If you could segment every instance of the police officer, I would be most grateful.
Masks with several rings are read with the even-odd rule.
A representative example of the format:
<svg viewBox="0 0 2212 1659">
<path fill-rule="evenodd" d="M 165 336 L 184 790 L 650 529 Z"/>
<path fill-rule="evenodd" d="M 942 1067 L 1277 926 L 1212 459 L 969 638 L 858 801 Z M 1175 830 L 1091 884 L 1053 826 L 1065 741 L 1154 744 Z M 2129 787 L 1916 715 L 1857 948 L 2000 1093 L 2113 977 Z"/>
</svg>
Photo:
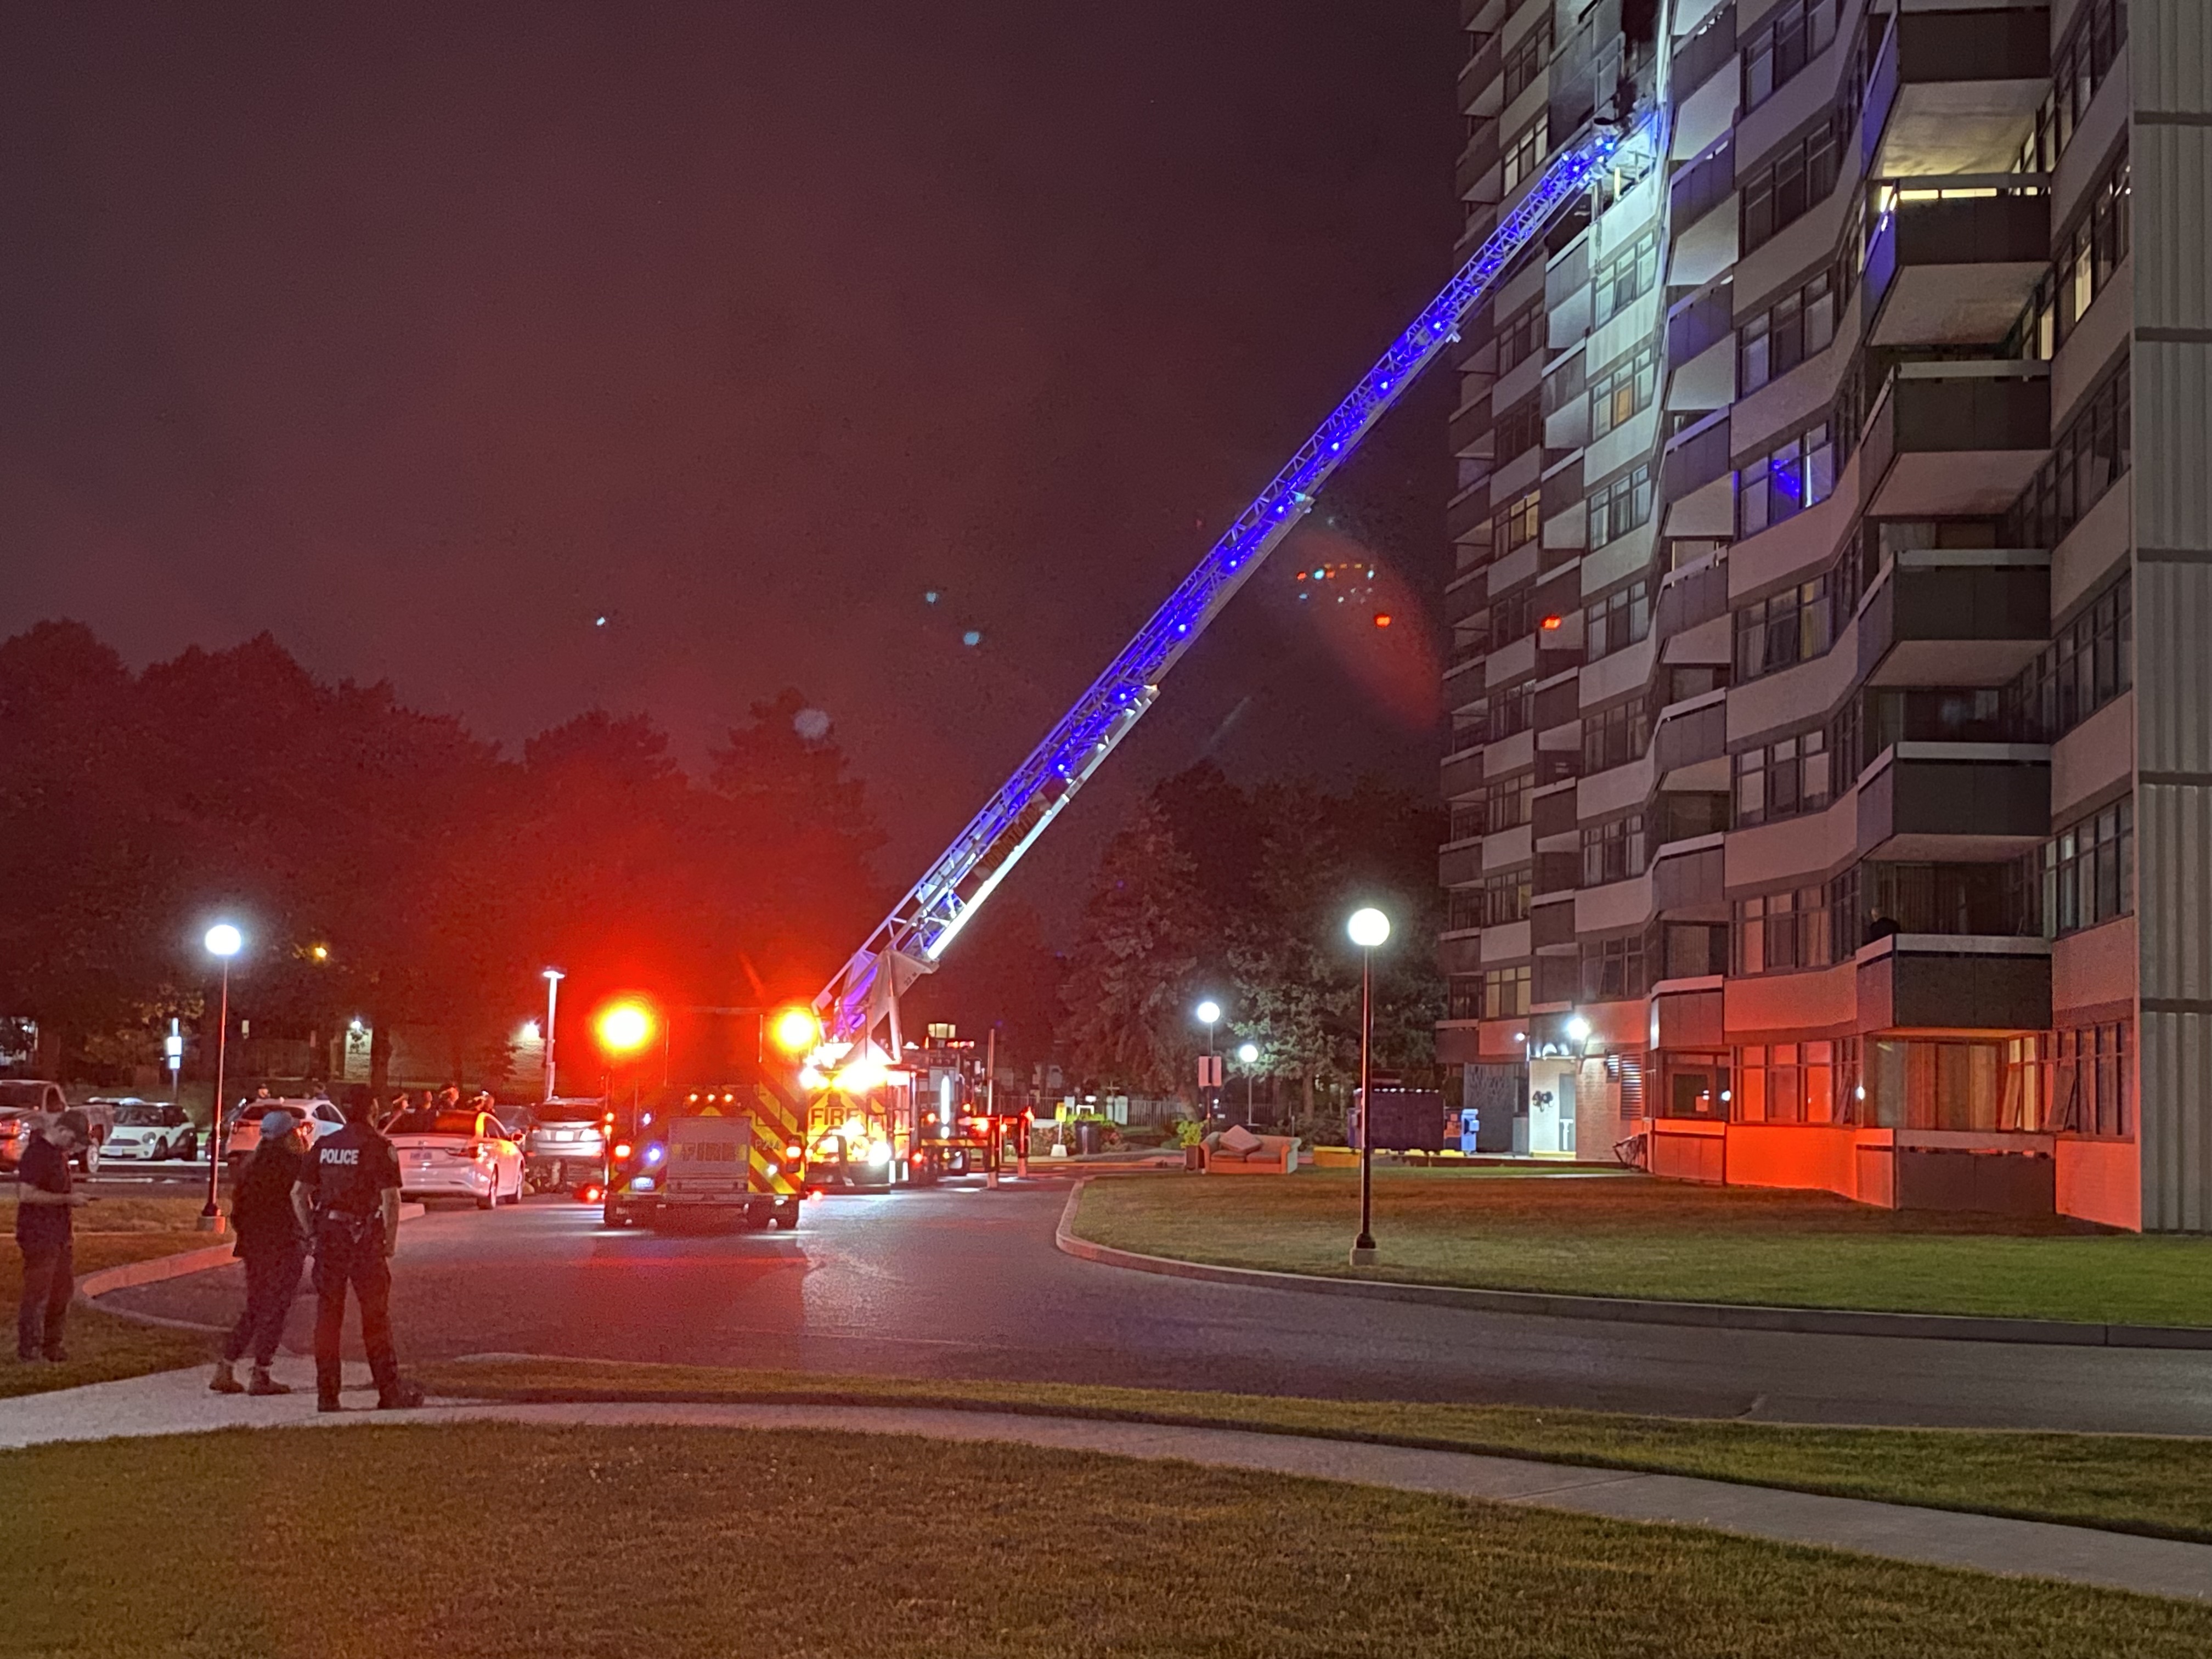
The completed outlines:
<svg viewBox="0 0 2212 1659">
<path fill-rule="evenodd" d="M 404 1409 L 422 1403 L 422 1389 L 401 1377 L 392 1343 L 389 1316 L 390 1257 L 396 1247 L 400 1178 L 396 1154 L 390 1143 L 364 1119 L 356 1119 L 314 1145 L 294 1192 L 295 1204 L 313 1241 L 313 1280 L 319 1301 L 314 1344 L 319 1411 L 340 1410 L 341 1341 L 347 1287 L 350 1284 L 360 1303 L 362 1334 L 378 1392 L 380 1409 Z"/>
</svg>

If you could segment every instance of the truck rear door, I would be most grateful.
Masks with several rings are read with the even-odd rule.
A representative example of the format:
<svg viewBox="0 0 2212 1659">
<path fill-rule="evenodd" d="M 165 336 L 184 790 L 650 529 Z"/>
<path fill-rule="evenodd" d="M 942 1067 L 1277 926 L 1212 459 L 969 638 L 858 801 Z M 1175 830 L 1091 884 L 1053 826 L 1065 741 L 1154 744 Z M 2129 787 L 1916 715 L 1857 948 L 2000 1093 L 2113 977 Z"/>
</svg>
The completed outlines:
<svg viewBox="0 0 2212 1659">
<path fill-rule="evenodd" d="M 750 1187 L 752 1123 L 744 1116 L 679 1116 L 669 1123 L 667 1165 L 661 1192 L 663 1200 L 673 1203 L 710 1203 L 741 1200 Z"/>
</svg>

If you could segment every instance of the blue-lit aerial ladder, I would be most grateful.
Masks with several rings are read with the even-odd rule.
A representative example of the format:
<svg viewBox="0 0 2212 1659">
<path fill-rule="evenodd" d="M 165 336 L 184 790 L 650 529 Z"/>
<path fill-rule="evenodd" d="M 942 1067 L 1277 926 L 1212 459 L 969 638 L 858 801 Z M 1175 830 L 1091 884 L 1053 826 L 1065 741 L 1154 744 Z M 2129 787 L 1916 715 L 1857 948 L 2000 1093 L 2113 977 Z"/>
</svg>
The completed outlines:
<svg viewBox="0 0 2212 1659">
<path fill-rule="evenodd" d="M 853 956 L 814 1005 L 831 1040 L 855 1043 L 891 1020 L 890 1053 L 896 1054 L 896 999 L 915 975 L 933 969 L 950 943 L 1054 818 L 1158 698 L 1166 674 L 1270 553 L 1313 507 L 1319 490 L 1419 374 L 1455 337 L 1462 323 L 1520 255 L 1609 170 L 1649 163 L 1658 149 L 1656 121 L 1594 125 L 1553 158 L 1528 192 L 1237 519 L 1139 631 Z"/>
</svg>

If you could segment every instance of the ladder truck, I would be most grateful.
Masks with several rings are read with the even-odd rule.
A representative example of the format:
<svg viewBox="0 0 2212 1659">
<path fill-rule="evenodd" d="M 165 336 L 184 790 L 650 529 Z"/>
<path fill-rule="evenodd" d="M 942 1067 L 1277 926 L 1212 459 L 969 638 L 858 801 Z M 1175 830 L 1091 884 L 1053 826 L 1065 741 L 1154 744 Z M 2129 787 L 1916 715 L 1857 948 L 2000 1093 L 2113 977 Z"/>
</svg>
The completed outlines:
<svg viewBox="0 0 2212 1659">
<path fill-rule="evenodd" d="M 963 927 L 1159 696 L 1164 678 L 1268 556 L 1314 507 L 1319 491 L 1413 380 L 1456 337 L 1462 321 L 1526 251 L 1608 173 L 1639 175 L 1656 167 L 1663 149 L 1663 120 L 1649 112 L 1589 125 L 1556 156 L 1482 245 L 1355 385 L 1071 708 L 890 913 L 812 1003 L 824 1040 L 813 1061 L 827 1101 L 848 1067 L 858 1086 L 843 1091 L 849 1102 L 871 1095 L 868 1112 L 888 1184 L 926 1161 L 917 1112 L 927 1113 L 905 1060 L 897 1000 L 916 977 L 933 969 Z M 840 1103 L 816 1115 L 823 1121 L 849 1108 Z"/>
</svg>

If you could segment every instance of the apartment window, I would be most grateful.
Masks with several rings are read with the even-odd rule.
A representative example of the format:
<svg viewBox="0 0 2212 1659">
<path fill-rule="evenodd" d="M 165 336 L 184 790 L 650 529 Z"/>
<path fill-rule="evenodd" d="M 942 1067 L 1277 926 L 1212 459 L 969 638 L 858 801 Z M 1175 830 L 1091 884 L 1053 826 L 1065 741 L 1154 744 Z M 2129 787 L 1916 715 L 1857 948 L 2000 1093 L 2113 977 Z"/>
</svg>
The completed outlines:
<svg viewBox="0 0 2212 1659">
<path fill-rule="evenodd" d="M 1516 967 L 1486 970 L 1482 976 L 1482 1017 L 1489 1018 L 1518 1018 L 1526 1016 L 1529 1005 L 1530 969 L 1526 964 Z"/>
<path fill-rule="evenodd" d="M 1488 741 L 1496 742 L 1527 729 L 1532 719 L 1534 683 L 1532 679 L 1516 686 L 1504 687 L 1493 692 L 1490 698 L 1486 731 Z"/>
<path fill-rule="evenodd" d="M 2127 0 L 2083 0 L 2067 33 L 2052 54 L 2052 81 L 2020 155 L 2019 171 L 2052 172 L 2100 86 L 2122 52 L 2127 39 Z"/>
<path fill-rule="evenodd" d="M 1833 491 L 1838 459 L 1831 422 L 1824 421 L 1784 441 L 1738 471 L 1737 501 L 1738 536 L 1745 538 L 1826 500 Z"/>
<path fill-rule="evenodd" d="M 1457 932 L 1480 929 L 1484 924 L 1483 896 L 1479 888 L 1456 888 L 1449 890 L 1447 896 L 1447 930 Z"/>
<path fill-rule="evenodd" d="M 1838 1087 L 1838 1044 L 1831 1042 L 1747 1046 L 1738 1051 L 1735 1068 L 1735 1112 L 1737 1121 L 1803 1124 L 1825 1124 L 1850 1121 L 1848 1091 Z"/>
<path fill-rule="evenodd" d="M 1742 53 L 1742 104 L 1747 112 L 1793 78 L 1833 40 L 1837 25 L 1838 0 L 1787 0 L 1745 45 Z"/>
<path fill-rule="evenodd" d="M 1814 729 L 1734 756 L 1736 826 L 1741 828 L 1823 808 L 1830 802 L 1832 778 L 1826 732 Z"/>
<path fill-rule="evenodd" d="M 1658 263 L 1658 242 L 1656 231 L 1646 231 L 1597 266 L 1593 280 L 1594 325 L 1602 325 L 1650 289 L 1656 280 Z"/>
<path fill-rule="evenodd" d="M 1583 942 L 1581 948 L 1581 994 L 1584 1002 L 1615 1001 L 1643 996 L 1648 989 L 1644 937 L 1640 933 L 1622 938 Z"/>
<path fill-rule="evenodd" d="M 2045 937 L 2061 937 L 2133 912 L 2132 798 L 2124 798 L 2055 835 L 2035 854 L 2042 930 Z"/>
<path fill-rule="evenodd" d="M 1600 712 L 1585 714 L 1583 719 L 1583 774 L 1588 776 L 1640 757 L 1650 745 L 1650 719 L 1645 701 L 1640 695 Z"/>
<path fill-rule="evenodd" d="M 1650 467 L 1644 465 L 1595 491 L 1589 499 L 1589 537 L 1592 549 L 1603 546 L 1646 523 L 1653 503 Z"/>
<path fill-rule="evenodd" d="M 2104 292 L 2130 249 L 2131 197 L 2129 161 L 2124 152 L 2094 187 L 2071 229 L 2061 239 L 2051 271 L 2041 280 L 2006 348 L 2014 355 L 2049 361 L 2098 295 Z"/>
<path fill-rule="evenodd" d="M 1539 170 L 1547 155 L 1547 116 L 1540 113 L 1534 123 L 1504 145 L 1502 188 L 1509 193 Z"/>
<path fill-rule="evenodd" d="M 1548 313 L 1540 295 L 1498 327 L 1498 371 L 1502 376 L 1528 359 L 1547 342 Z"/>
<path fill-rule="evenodd" d="M 1741 216 L 1743 252 L 1747 255 L 1822 201 L 1834 190 L 1856 111 L 1838 108 L 1815 129 L 1786 148 L 1741 186 Z"/>
<path fill-rule="evenodd" d="M 1868 861 L 1853 866 L 1830 884 L 1840 950 L 1850 951 L 1879 938 L 1897 933 L 1956 936 L 2025 937 L 2034 933 L 2034 902 L 2019 860 L 2002 864 L 1933 864 Z"/>
<path fill-rule="evenodd" d="M 1540 398 L 1533 394 L 1498 416 L 1495 425 L 1494 453 L 1500 463 L 1517 456 L 1541 442 L 1543 419 Z"/>
<path fill-rule="evenodd" d="M 1819 884 L 1734 902 L 1735 972 L 1744 975 L 1826 966 L 1835 960 L 1828 887 Z"/>
<path fill-rule="evenodd" d="M 1595 661 L 1647 637 L 1651 622 L 1648 580 L 1639 579 L 1585 607 L 1585 659 Z"/>
<path fill-rule="evenodd" d="M 1447 842 L 1455 843 L 1479 837 L 1486 832 L 1486 816 L 1484 801 L 1479 800 L 1453 804 L 1449 809 Z"/>
<path fill-rule="evenodd" d="M 1526 921 L 1532 890 L 1532 870 L 1525 865 L 1516 870 L 1487 873 L 1480 885 L 1483 898 L 1483 925 L 1488 927 Z"/>
<path fill-rule="evenodd" d="M 2057 1133 L 2116 1138 L 2130 1133 L 2129 1095 L 2130 1025 L 2124 1021 L 2076 1027 L 2055 1032 L 2051 1124 Z"/>
<path fill-rule="evenodd" d="M 1553 20 L 1548 14 L 1510 49 L 1504 56 L 1503 99 L 1509 105 L 1537 78 L 1549 61 L 1553 43 Z"/>
<path fill-rule="evenodd" d="M 1824 655 L 1833 641 L 1831 574 L 1825 574 L 1735 611 L 1736 678 L 1747 680 Z"/>
<path fill-rule="evenodd" d="M 1536 540 L 1540 526 L 1540 490 L 1531 490 L 1498 509 L 1493 519 L 1492 545 L 1497 556 L 1502 556 Z"/>
<path fill-rule="evenodd" d="M 2055 741 L 2130 687 L 2132 663 L 2131 583 L 2125 570 L 2065 625 L 2005 691 L 2014 727 L 2045 741 Z"/>
<path fill-rule="evenodd" d="M 1738 397 L 1746 396 L 1830 345 L 1845 294 L 1847 266 L 1838 266 L 1817 275 L 1798 289 L 1778 299 L 1767 311 L 1747 320 L 1739 331 Z"/>
<path fill-rule="evenodd" d="M 2006 517 L 2004 545 L 2053 549 L 2130 466 L 2129 358 L 2124 354 L 2117 368 L 2089 395 L 2053 446 L 2053 451 Z"/>
<path fill-rule="evenodd" d="M 1493 648 L 1510 643 L 1529 633 L 1533 625 L 1532 610 L 1533 589 L 1524 587 L 1492 602 L 1489 609 L 1489 637 Z"/>
<path fill-rule="evenodd" d="M 2048 1033 L 2032 1033 L 2006 1039 L 1975 1042 L 1874 1037 L 1863 1042 L 1863 1079 L 1867 1097 L 1858 1120 L 1872 1127 L 1978 1132 L 2042 1132 L 2050 1126 L 2053 1114 L 2051 1047 Z"/>
<path fill-rule="evenodd" d="M 1534 773 L 1526 773 L 1487 785 L 1483 803 L 1486 834 L 1516 827 L 1528 823 L 1534 785 Z"/>
<path fill-rule="evenodd" d="M 1601 824 L 1585 826 L 1582 830 L 1582 885 L 1588 887 L 1625 879 L 1641 874 L 1646 866 L 1645 823 L 1640 811 Z"/>
<path fill-rule="evenodd" d="M 1593 441 L 1628 422 L 1650 404 L 1656 392 L 1656 353 L 1655 345 L 1648 344 L 1624 358 L 1591 383 L 1590 394 Z"/>
</svg>

